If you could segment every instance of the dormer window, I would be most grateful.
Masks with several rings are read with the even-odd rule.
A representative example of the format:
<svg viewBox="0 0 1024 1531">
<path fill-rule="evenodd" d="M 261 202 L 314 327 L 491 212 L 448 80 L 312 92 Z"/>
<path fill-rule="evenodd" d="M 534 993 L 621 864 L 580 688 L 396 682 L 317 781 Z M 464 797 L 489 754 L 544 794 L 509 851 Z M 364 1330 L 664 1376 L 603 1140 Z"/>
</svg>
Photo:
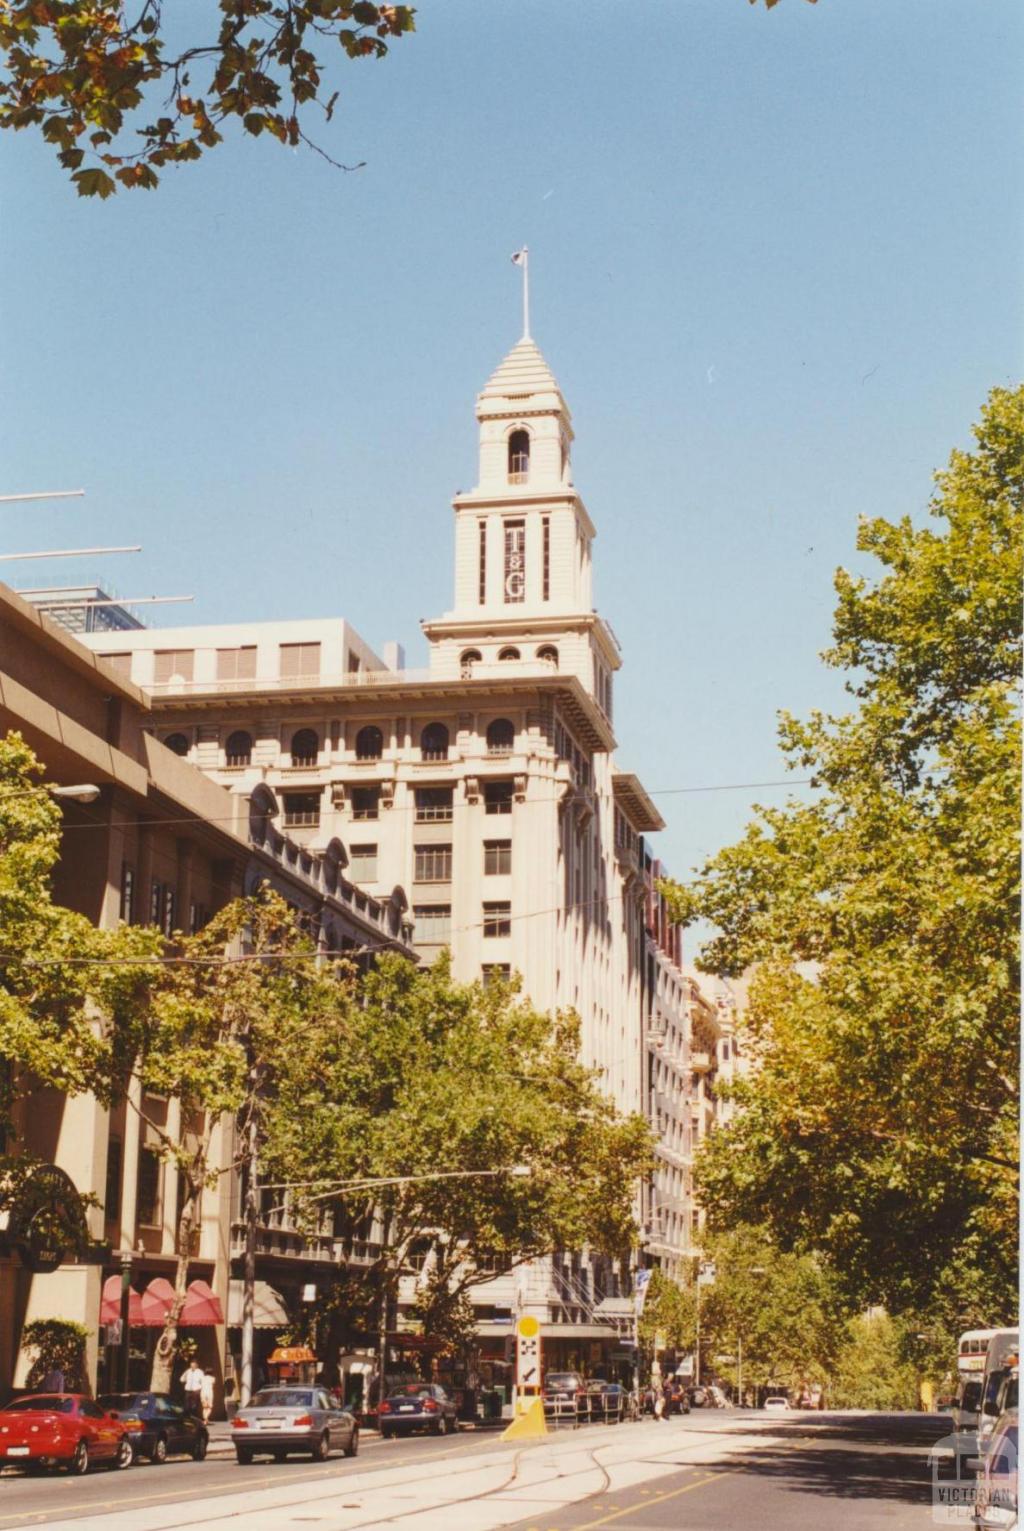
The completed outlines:
<svg viewBox="0 0 1024 1531">
<path fill-rule="evenodd" d="M 528 482 L 530 459 L 530 434 L 524 429 L 517 429 L 510 435 L 508 445 L 508 479 L 510 484 L 520 484 Z"/>
</svg>

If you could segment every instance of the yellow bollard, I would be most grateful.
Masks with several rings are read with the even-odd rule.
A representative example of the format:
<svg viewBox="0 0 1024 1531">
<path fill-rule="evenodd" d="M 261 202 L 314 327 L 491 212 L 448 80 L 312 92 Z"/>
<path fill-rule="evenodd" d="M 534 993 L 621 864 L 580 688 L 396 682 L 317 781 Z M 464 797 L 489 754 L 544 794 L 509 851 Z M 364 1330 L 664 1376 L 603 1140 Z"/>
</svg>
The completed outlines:
<svg viewBox="0 0 1024 1531">
<path fill-rule="evenodd" d="M 518 1417 L 514 1419 L 502 1434 L 500 1439 L 518 1440 L 539 1438 L 548 1433 L 542 1400 L 538 1397 L 534 1399 Z"/>
</svg>

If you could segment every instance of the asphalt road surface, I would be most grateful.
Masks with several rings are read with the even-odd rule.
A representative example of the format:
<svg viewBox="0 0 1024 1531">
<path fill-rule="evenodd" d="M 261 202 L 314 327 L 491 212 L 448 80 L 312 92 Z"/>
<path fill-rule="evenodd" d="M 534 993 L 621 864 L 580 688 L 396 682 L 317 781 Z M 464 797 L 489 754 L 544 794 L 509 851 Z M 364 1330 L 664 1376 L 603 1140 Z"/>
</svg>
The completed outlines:
<svg viewBox="0 0 1024 1531">
<path fill-rule="evenodd" d="M 929 1448 L 948 1431 L 948 1423 L 929 1415 L 795 1416 L 791 1422 L 758 1412 L 744 1416 L 743 1440 L 757 1439 L 756 1449 L 717 1464 L 691 1467 L 653 1483 L 591 1498 L 551 1516 L 517 1521 L 515 1531 L 674 1531 L 912 1531 L 934 1526 Z M 697 1417 L 706 1426 L 721 1416 Z"/>
<path fill-rule="evenodd" d="M 338 1456 L 322 1467 L 300 1458 L 239 1468 L 233 1457 L 139 1465 L 121 1473 L 98 1468 L 83 1479 L 60 1473 L 38 1478 L 5 1472 L 0 1477 L 0 1529 L 116 1515 L 118 1527 L 194 1526 L 227 1518 L 284 1528 L 296 1521 L 318 1520 L 323 1528 L 383 1525 L 396 1518 L 412 1531 L 419 1518 L 438 1524 L 424 1497 L 396 1505 L 387 1481 L 417 1463 L 452 1498 L 443 1514 L 447 1531 L 497 1524 L 533 1531 L 737 1531 L 922 1531 L 933 1524 L 929 1448 L 949 1427 L 933 1415 L 773 1415 L 708 1411 L 656 1425 L 603 1427 L 558 1435 L 559 1448 L 631 1460 L 624 1475 L 630 1486 L 609 1490 L 593 1472 L 580 1489 L 522 1519 L 527 1505 L 490 1488 L 505 1475 L 501 1467 L 481 1485 L 473 1459 L 518 1454 L 510 1442 L 503 1446 L 491 1431 L 445 1438 L 415 1437 L 386 1443 L 364 1435 L 356 1462 Z M 546 1449 L 540 1442 L 517 1455 L 539 1463 Z M 363 1487 L 346 1493 L 346 1480 L 357 1475 Z"/>
</svg>

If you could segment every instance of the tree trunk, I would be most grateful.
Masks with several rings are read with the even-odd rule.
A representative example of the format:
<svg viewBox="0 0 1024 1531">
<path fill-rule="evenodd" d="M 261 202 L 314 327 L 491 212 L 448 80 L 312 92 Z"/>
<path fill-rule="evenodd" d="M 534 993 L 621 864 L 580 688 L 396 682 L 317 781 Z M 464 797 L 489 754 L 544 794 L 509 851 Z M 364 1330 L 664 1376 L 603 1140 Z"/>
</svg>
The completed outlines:
<svg viewBox="0 0 1024 1531">
<path fill-rule="evenodd" d="M 186 1179 L 186 1191 L 178 1223 L 175 1280 L 175 1299 L 167 1314 L 153 1360 L 149 1388 L 154 1392 L 169 1393 L 171 1389 L 180 1317 L 187 1294 L 189 1264 L 192 1257 L 194 1234 L 198 1219 L 199 1191 L 190 1179 Z"/>
</svg>

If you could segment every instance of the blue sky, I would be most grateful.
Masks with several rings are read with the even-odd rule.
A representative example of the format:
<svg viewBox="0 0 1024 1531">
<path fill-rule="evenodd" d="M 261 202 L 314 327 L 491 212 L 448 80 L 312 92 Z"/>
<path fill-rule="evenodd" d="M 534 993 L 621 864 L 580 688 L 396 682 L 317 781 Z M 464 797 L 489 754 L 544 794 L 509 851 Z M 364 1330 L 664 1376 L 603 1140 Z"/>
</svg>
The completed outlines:
<svg viewBox="0 0 1024 1531">
<path fill-rule="evenodd" d="M 923 515 L 933 472 L 968 435 L 989 388 L 1021 376 L 1024 8 L 1015 0 L 784 0 L 770 14 L 741 0 L 649 0 L 644 4 L 425 0 L 417 31 L 381 63 L 337 64 L 337 115 L 318 135 L 328 152 L 367 168 L 342 176 L 314 155 L 235 135 L 205 162 L 167 175 L 158 191 L 80 203 L 47 148 L 24 134 L 0 136 L 0 286 L 4 363 L 0 389 L 0 457 L 5 491 L 85 486 L 85 502 L 0 512 L 7 550 L 142 541 L 134 559 L 5 567 L 18 585 L 102 575 L 123 593 L 195 593 L 195 607 L 165 608 L 158 623 L 344 614 L 376 645 L 394 636 L 422 663 L 418 619 L 447 609 L 452 589 L 451 494 L 475 481 L 474 394 L 518 335 L 519 279 L 508 254 L 530 244 L 534 331 L 575 413 L 575 475 L 596 524 L 596 596 L 626 652 L 616 697 L 621 761 L 654 790 L 779 778 L 775 712 L 838 704 L 839 683 L 815 657 L 828 640 L 834 567 L 853 566 L 857 514 Z M 658 845 L 677 874 L 740 832 L 759 793 L 740 791 L 660 798 L 670 825 Z M 213 5 L 190 0 L 186 16 L 208 16 Z"/>
</svg>

